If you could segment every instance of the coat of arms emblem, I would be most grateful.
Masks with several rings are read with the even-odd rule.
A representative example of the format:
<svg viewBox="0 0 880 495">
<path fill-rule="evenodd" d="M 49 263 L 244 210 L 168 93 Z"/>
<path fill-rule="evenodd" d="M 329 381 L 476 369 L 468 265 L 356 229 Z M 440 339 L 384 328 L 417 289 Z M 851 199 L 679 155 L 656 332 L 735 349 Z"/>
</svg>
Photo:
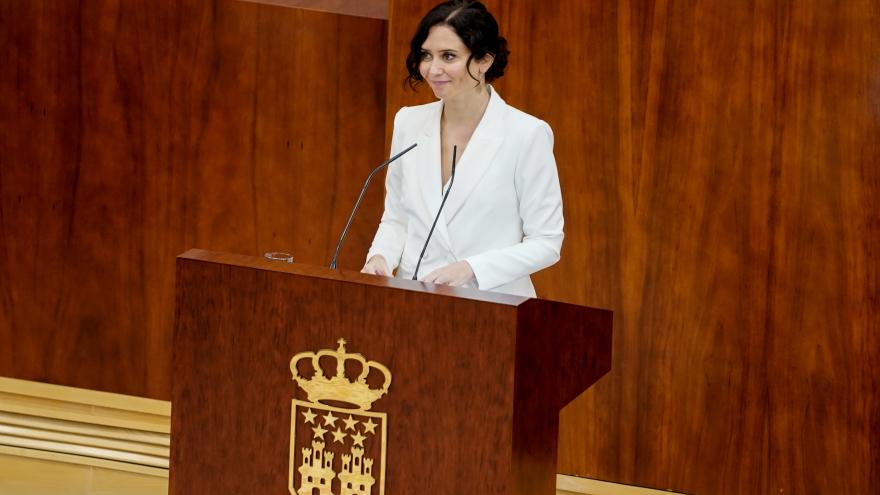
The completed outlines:
<svg viewBox="0 0 880 495">
<path fill-rule="evenodd" d="M 293 495 L 384 495 L 384 482 L 387 430 L 387 417 L 385 413 L 370 411 L 374 402 L 386 394 L 391 382 L 391 372 L 383 365 L 366 359 L 360 354 L 346 352 L 345 339 L 339 339 L 337 350 L 326 349 L 315 352 L 300 352 L 292 358 L 290 364 L 293 379 L 308 397 L 307 401 L 292 399 L 289 475 L 289 491 Z M 329 364 L 336 375 L 328 379 L 324 371 Z M 370 382 L 377 384 L 378 388 L 372 388 Z"/>
</svg>

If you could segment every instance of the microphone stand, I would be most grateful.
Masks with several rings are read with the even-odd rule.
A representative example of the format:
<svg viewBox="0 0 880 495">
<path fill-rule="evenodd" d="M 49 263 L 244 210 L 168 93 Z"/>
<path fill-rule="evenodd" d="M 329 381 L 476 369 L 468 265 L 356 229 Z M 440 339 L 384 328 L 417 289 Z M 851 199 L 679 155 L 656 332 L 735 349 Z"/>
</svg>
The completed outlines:
<svg viewBox="0 0 880 495">
<path fill-rule="evenodd" d="M 451 173 L 449 185 L 444 195 L 440 206 L 434 220 L 420 255 L 412 280 L 417 280 L 417 277 L 421 262 L 440 215 L 450 192 L 454 180 L 456 165 L 456 160 L 457 146 L 453 146 L 453 151 Z"/>
<path fill-rule="evenodd" d="M 358 209 L 367 188 L 375 174 L 417 146 L 417 143 L 413 143 L 412 145 L 392 157 L 375 168 L 368 176 L 361 189 L 356 202 L 350 214 L 336 246 L 335 253 L 329 265 L 330 269 L 337 269 L 337 262 L 341 247 L 343 243 L 352 222 L 355 214 Z"/>
</svg>

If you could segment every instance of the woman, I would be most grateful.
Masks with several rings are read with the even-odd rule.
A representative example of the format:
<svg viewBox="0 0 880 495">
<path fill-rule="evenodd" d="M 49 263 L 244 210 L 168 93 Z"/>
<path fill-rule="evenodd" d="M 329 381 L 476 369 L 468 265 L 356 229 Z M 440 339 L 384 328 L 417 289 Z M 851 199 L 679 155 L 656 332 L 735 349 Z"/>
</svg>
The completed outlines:
<svg viewBox="0 0 880 495">
<path fill-rule="evenodd" d="M 455 0 L 439 4 L 424 16 L 413 38 L 407 59 L 408 81 L 412 87 L 427 81 L 439 102 L 401 109 L 395 117 L 391 151 L 392 155 L 416 142 L 418 146 L 389 167 L 386 180 L 385 210 L 362 272 L 390 276 L 396 268 L 398 277 L 412 278 L 418 259 L 453 173 L 453 147 L 457 150 L 456 167 L 448 198 L 419 268 L 419 280 L 527 296 L 536 296 L 529 275 L 558 261 L 563 237 L 562 201 L 554 157 L 552 131 L 546 123 L 507 105 L 488 83 L 503 75 L 507 60 L 506 40 L 499 35 L 497 22 L 481 2 Z"/>
</svg>

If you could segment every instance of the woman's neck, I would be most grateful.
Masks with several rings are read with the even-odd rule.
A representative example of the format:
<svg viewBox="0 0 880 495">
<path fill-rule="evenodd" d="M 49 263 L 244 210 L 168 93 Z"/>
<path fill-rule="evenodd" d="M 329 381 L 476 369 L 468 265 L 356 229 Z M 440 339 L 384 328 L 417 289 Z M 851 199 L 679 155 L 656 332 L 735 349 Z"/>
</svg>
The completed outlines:
<svg viewBox="0 0 880 495">
<path fill-rule="evenodd" d="M 475 126 L 481 119 L 488 105 L 490 98 L 490 91 L 488 85 L 482 84 L 472 91 L 468 91 L 453 98 L 444 100 L 443 109 L 443 119 L 446 124 L 455 126 L 462 125 L 471 125 Z"/>
</svg>

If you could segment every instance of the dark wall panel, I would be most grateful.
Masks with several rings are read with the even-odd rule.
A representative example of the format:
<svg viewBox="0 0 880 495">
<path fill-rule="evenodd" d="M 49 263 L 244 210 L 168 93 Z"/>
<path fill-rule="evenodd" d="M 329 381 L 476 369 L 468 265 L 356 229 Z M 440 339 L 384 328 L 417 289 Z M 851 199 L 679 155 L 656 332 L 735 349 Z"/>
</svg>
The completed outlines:
<svg viewBox="0 0 880 495">
<path fill-rule="evenodd" d="M 880 365 L 880 269 L 880 30 L 880 6 L 876 1 L 636 1 L 556 2 L 498 0 L 486 2 L 497 15 L 513 51 L 508 73 L 496 86 L 509 102 L 548 121 L 554 130 L 565 203 L 566 237 L 561 263 L 535 277 L 539 295 L 615 310 L 615 352 L 612 372 L 562 412 L 559 472 L 699 494 L 782 493 L 873 493 L 880 480 L 880 379 L 875 371 Z M 430 101 L 429 92 L 407 93 L 400 86 L 407 43 L 419 18 L 435 1 L 391 1 L 389 16 L 388 116 L 401 105 Z"/>
<path fill-rule="evenodd" d="M 300 262 L 326 264 L 363 177 L 383 155 L 386 25 L 384 21 L 233 1 L 25 1 L 0 1 L 0 37 L 5 68 L 0 89 L 0 375 L 170 399 L 170 329 L 173 318 L 174 256 L 193 246 L 256 255 L 271 250 L 291 251 Z M 375 225 L 362 221 L 354 225 L 339 266 L 359 269 Z M 365 199 L 365 211 L 381 209 L 381 190 L 376 189 Z"/>
</svg>

